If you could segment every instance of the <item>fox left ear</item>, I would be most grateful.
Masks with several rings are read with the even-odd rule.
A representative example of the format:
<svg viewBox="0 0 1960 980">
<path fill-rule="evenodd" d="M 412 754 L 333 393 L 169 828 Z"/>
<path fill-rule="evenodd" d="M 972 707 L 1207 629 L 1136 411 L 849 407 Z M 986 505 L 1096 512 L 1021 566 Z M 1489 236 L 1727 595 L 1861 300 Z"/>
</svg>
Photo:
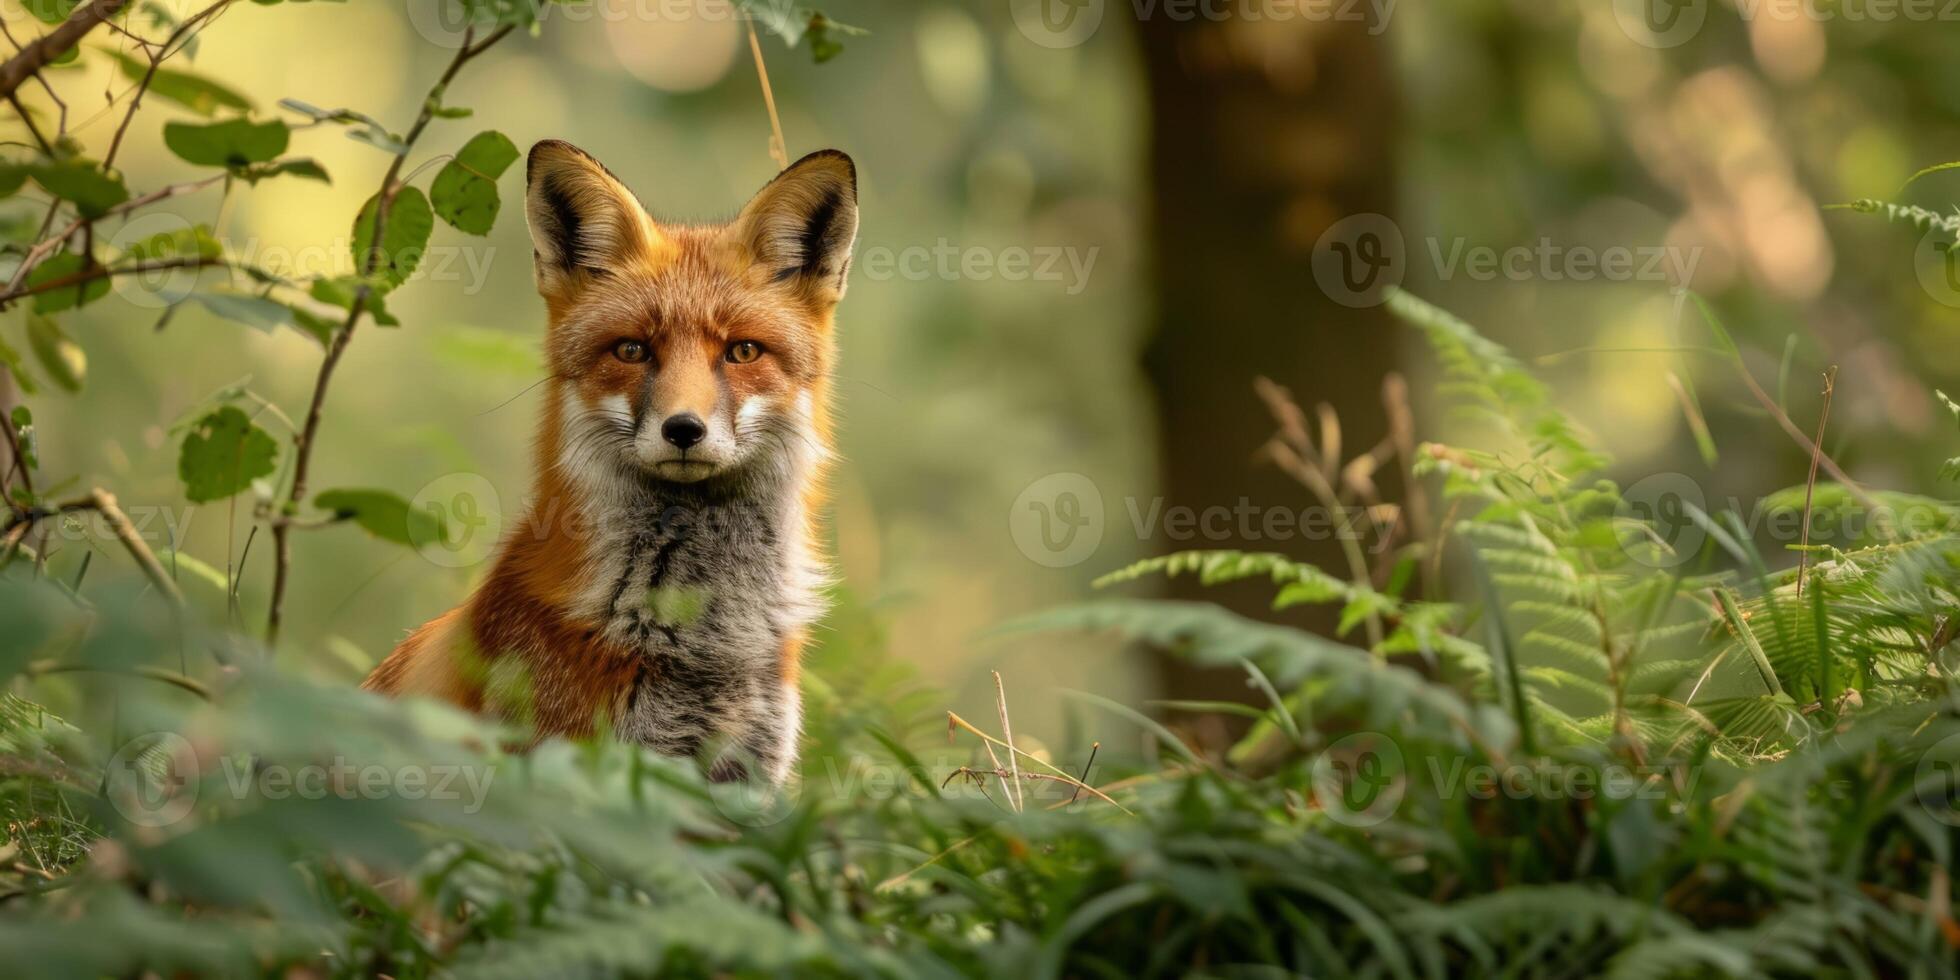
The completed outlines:
<svg viewBox="0 0 1960 980">
<path fill-rule="evenodd" d="M 849 156 L 833 149 L 808 154 L 787 168 L 753 197 L 726 232 L 727 242 L 771 282 L 791 282 L 821 302 L 833 304 L 843 297 L 858 221 L 858 210 L 855 165 Z"/>
</svg>

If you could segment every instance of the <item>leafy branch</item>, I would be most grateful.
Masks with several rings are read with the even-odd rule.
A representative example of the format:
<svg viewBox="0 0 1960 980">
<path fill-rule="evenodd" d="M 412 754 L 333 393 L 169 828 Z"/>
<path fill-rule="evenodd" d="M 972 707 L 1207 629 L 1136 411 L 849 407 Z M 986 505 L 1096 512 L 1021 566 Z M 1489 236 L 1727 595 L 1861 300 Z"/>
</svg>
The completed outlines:
<svg viewBox="0 0 1960 980">
<path fill-rule="evenodd" d="M 384 175 L 375 202 L 373 228 L 361 266 L 362 282 L 356 287 L 345 319 L 334 336 L 319 369 L 303 426 L 294 443 L 293 477 L 284 506 L 271 517 L 274 539 L 274 579 L 267 620 L 266 637 L 268 645 L 275 645 L 282 622 L 283 605 L 291 570 L 291 529 L 305 494 L 327 392 L 336 369 L 375 290 L 374 280 L 387 256 L 386 235 L 395 200 L 402 187 L 398 179 L 409 152 L 441 109 L 443 95 L 464 66 L 508 35 L 514 26 L 505 24 L 480 41 L 474 40 L 474 27 L 465 32 L 463 43 L 431 90 Z"/>
</svg>

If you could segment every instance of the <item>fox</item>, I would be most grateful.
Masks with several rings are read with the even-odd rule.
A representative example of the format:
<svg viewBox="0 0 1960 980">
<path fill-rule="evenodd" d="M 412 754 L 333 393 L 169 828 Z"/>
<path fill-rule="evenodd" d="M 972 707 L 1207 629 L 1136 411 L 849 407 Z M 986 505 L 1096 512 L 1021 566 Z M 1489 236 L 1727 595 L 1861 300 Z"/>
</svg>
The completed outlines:
<svg viewBox="0 0 1960 980">
<path fill-rule="evenodd" d="M 799 678 L 802 651 L 822 615 L 829 574 L 819 538 L 825 471 L 833 455 L 829 383 L 836 354 L 835 311 L 844 295 L 858 223 L 857 173 L 851 157 L 835 149 L 812 152 L 778 173 L 726 223 L 661 222 L 598 160 L 567 142 L 545 139 L 527 153 L 525 207 L 536 286 L 545 306 L 543 395 L 533 450 L 534 481 L 526 505 L 498 545 L 489 571 L 463 603 L 411 632 L 366 678 L 362 688 L 388 696 L 438 698 L 472 712 L 528 722 L 537 737 L 590 737 L 600 726 L 663 755 L 704 760 L 711 779 L 785 781 L 794 763 L 803 722 Z"/>
</svg>

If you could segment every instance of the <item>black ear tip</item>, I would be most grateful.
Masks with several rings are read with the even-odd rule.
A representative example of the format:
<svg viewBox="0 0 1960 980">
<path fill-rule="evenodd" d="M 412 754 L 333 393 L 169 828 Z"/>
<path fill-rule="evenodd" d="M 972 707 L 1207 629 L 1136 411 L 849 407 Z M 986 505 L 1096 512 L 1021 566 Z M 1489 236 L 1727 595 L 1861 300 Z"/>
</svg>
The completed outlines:
<svg viewBox="0 0 1960 980">
<path fill-rule="evenodd" d="M 578 157 L 590 159 L 590 155 L 575 145 L 562 140 L 546 139 L 534 143 L 527 154 L 526 176 L 528 184 L 534 176 L 541 161 Z"/>
<path fill-rule="evenodd" d="M 854 188 L 856 184 L 857 174 L 854 161 L 848 154 L 836 149 L 823 149 L 808 154 L 791 164 L 785 172 L 792 171 L 808 166 L 816 166 L 828 169 L 840 170 Z"/>
</svg>

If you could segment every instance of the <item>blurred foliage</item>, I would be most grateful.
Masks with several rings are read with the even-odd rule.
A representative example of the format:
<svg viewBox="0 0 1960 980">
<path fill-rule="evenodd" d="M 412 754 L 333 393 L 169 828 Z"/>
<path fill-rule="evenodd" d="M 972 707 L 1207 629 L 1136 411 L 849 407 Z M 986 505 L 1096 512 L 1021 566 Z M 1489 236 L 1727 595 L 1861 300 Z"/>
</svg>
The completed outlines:
<svg viewBox="0 0 1960 980">
<path fill-rule="evenodd" d="M 1127 566 L 1108 585 L 1168 573 L 1272 581 L 1276 605 L 1336 604 L 1340 635 L 1324 638 L 1190 604 L 1111 599 L 1024 618 L 985 647 L 1015 688 L 1091 685 L 1055 743 L 984 741 L 931 749 L 945 704 L 915 670 L 975 690 L 972 630 L 1076 589 L 1075 570 L 1032 570 L 998 526 L 1003 503 L 1040 474 L 1079 469 L 1134 498 L 1148 495 L 1137 379 L 1137 159 L 1147 104 L 1119 19 L 1079 50 L 1030 47 L 1004 7 L 932 3 L 885 15 L 744 2 L 773 37 L 769 66 L 790 142 L 849 144 L 866 172 L 863 255 L 1050 245 L 1103 250 L 1094 275 L 1069 285 L 862 272 L 847 304 L 837 547 L 850 582 L 805 675 L 810 715 L 801 779 L 783 793 L 706 783 L 691 764 L 601 741 L 508 752 L 525 734 L 428 705 L 377 702 L 349 686 L 407 626 L 454 602 L 473 570 L 429 557 L 490 515 L 434 515 L 420 498 L 467 476 L 516 501 L 525 475 L 523 387 L 539 375 L 527 244 L 500 199 L 518 145 L 565 136 L 616 162 L 663 218 L 735 201 L 769 176 L 767 126 L 737 20 L 591 17 L 575 5 L 471 1 L 461 22 L 383 5 L 143 3 L 25 87 L 0 164 L 8 275 L 0 360 L 27 401 L 5 419 L 35 482 L 12 487 L 0 576 L 0 931 L 15 974 L 642 974 L 1137 975 L 1267 966 L 1351 975 L 1954 975 L 1956 528 L 1950 503 L 1831 478 L 1791 488 L 1817 457 L 1775 429 L 1814 416 L 1808 377 L 1841 365 L 1825 450 L 1869 483 L 1927 489 L 1954 449 L 1937 383 L 1952 371 L 1949 171 L 1913 167 L 1949 155 L 1959 109 L 1943 36 L 1911 22 L 1746 18 L 1718 3 L 1691 44 L 1641 44 L 1606 4 L 1487 0 L 1407 6 L 1398 14 L 1409 284 L 1496 328 L 1494 339 L 1404 292 L 1391 303 L 1438 352 L 1420 400 L 1445 434 L 1412 459 L 1415 494 L 1441 487 L 1442 523 L 1406 537 L 1382 567 L 1327 571 L 1274 555 L 1191 552 Z M 1469 278 L 1448 264 L 1458 245 L 1527 250 L 1536 246 L 1667 249 L 1686 279 Z M 1251 705 L 1167 702 L 1145 715 L 1110 634 L 1246 673 Z M 310 497 L 296 483 L 322 357 L 365 322 L 329 405 Z M 281 549 L 257 530 L 295 530 L 290 624 L 270 651 L 256 628 Z M 1782 513 L 1858 529 L 1779 551 L 1729 488 Z M 1707 469 L 1702 500 L 1635 495 L 1614 474 Z M 1221 713 L 1252 725 L 1216 757 L 1180 732 Z M 1335 219 L 1305 202 L 1287 226 L 1307 244 Z M 1531 790 L 1474 792 L 1454 772 L 1513 775 Z M 1144 542 L 1111 540 L 1096 568 L 1138 557 Z M 55 24 L 75 5 L 37 2 L 26 13 Z M 461 53 L 511 27 L 465 74 Z M 1616 463 L 1586 430 L 1612 431 Z"/>
<path fill-rule="evenodd" d="M 1828 557 L 1808 572 L 1809 593 L 1710 542 L 1695 560 L 1737 564 L 1687 576 L 1642 563 L 1667 550 L 1659 525 L 1614 516 L 1616 488 L 1587 474 L 1604 460 L 1507 353 L 1449 315 L 1402 293 L 1394 307 L 1427 333 L 1464 399 L 1518 430 L 1524 449 L 1425 446 L 1462 516 L 1435 539 L 1405 541 L 1397 560 L 1458 540 L 1478 599 L 1423 604 L 1271 556 L 1198 553 L 1135 566 L 1112 582 L 1162 572 L 1273 580 L 1278 602 L 1338 602 L 1387 627 L 1372 649 L 1244 619 L 1207 604 L 1117 599 L 1057 610 L 1010 626 L 1007 642 L 1039 630 L 1111 630 L 1246 673 L 1259 705 L 1179 708 L 1248 712 L 1257 724 L 1228 758 L 1205 757 L 1164 726 L 1112 700 L 1084 696 L 1156 739 L 1162 761 L 1016 749 L 1018 781 L 993 750 L 1009 744 L 948 715 L 984 742 L 987 761 L 930 750 L 936 697 L 886 660 L 876 613 L 840 593 L 836 627 L 814 656 L 809 738 L 800 776 L 781 791 L 704 781 L 696 766 L 605 741 L 504 752 L 524 736 L 431 704 L 392 702 L 294 677 L 196 603 L 187 617 L 153 593 L 76 595 L 15 565 L 0 588 L 0 616 L 23 627 L 0 640 L 0 670 L 93 716 L 74 726 L 19 698 L 5 701 L 0 799 L 10 826 L 1 929 L 17 976 L 131 973 L 522 976 L 764 975 L 993 976 L 1153 975 L 1256 967 L 1352 976 L 1955 975 L 1960 929 L 1950 914 L 1960 720 L 1951 647 L 1960 540 L 1947 528 Z M 1556 703 L 1573 680 L 1605 705 L 1590 719 Z M 1697 698 L 1709 674 L 1773 690 Z M 162 683 L 182 670 L 207 679 L 194 690 Z M 1530 665 L 1564 653 L 1557 673 Z"/>
</svg>

